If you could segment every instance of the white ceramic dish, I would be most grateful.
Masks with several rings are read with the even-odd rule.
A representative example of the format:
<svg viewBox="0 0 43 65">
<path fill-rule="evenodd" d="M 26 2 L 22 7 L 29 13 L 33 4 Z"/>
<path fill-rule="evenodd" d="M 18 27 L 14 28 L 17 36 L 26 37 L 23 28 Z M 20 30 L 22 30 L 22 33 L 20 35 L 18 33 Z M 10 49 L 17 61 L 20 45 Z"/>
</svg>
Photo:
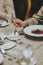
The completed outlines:
<svg viewBox="0 0 43 65">
<path fill-rule="evenodd" d="M 12 41 L 15 41 L 20 40 L 20 36 L 15 34 L 14 33 L 13 31 L 12 33 L 6 36 L 6 38 Z"/>
<path fill-rule="evenodd" d="M 3 56 L 0 52 L 0 65 L 3 61 Z"/>
<path fill-rule="evenodd" d="M 4 20 L 0 20 L 0 27 L 4 27 L 9 25 L 9 23 L 8 22 Z"/>
<path fill-rule="evenodd" d="M 14 36 L 12 37 L 8 37 L 9 40 L 14 41 L 20 40 L 20 37 Z"/>
<path fill-rule="evenodd" d="M 2 45 L 1 44 L 1 48 L 5 49 L 9 49 L 14 47 L 15 45 L 16 47 L 16 43 L 11 41 L 10 41 L 6 43 Z"/>
<path fill-rule="evenodd" d="M 35 34 L 30 31 L 34 30 L 38 30 L 36 29 L 43 30 L 43 25 L 32 25 L 30 26 L 29 26 L 24 29 L 24 33 L 27 35 L 35 37 L 43 37 L 43 34 Z"/>
</svg>

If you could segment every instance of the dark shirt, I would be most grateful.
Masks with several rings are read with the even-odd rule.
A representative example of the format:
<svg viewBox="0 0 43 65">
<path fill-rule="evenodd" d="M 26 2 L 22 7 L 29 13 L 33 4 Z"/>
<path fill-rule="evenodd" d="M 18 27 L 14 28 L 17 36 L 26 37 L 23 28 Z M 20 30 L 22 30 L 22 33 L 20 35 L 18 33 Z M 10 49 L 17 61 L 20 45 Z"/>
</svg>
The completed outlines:
<svg viewBox="0 0 43 65">
<path fill-rule="evenodd" d="M 24 20 L 27 7 L 27 0 L 13 0 L 14 4 L 15 8 L 14 6 L 15 9 L 16 17 L 22 20 Z"/>
<path fill-rule="evenodd" d="M 35 13 L 37 13 L 43 4 L 43 0 L 31 0 L 32 4 L 31 12 L 31 16 Z"/>
<path fill-rule="evenodd" d="M 14 4 L 15 8 L 14 6 L 15 9 L 16 17 L 22 20 L 24 20 L 27 7 L 27 0 L 13 0 Z M 41 7 L 43 4 L 43 0 L 31 0 L 32 4 L 31 10 L 30 12 L 30 16 L 31 18 L 33 14 L 38 12 Z"/>
</svg>

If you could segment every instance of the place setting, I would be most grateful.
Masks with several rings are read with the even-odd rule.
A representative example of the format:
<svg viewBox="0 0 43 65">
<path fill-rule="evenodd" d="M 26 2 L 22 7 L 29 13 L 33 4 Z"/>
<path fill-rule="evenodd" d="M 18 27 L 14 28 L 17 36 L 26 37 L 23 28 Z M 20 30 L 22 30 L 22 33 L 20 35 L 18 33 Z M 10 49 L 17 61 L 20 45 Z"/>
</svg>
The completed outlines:
<svg viewBox="0 0 43 65">
<path fill-rule="evenodd" d="M 16 43 L 11 41 L 5 42 L 4 41 L 6 40 L 1 40 L 0 43 L 0 65 L 3 63 L 4 58 L 9 59 L 7 60 L 11 59 L 12 55 L 10 55 L 7 51 L 15 47 L 16 47 L 17 44 Z"/>
<path fill-rule="evenodd" d="M 18 50 L 12 50 L 14 49 L 6 51 L 5 49 L 1 48 L 2 55 L 0 52 L 0 57 L 1 55 L 0 59 L 1 57 L 0 65 L 2 63 L 5 56 L 4 57 L 5 54 L 9 56 L 9 60 L 10 58 L 11 60 L 10 56 L 11 57 L 16 60 L 15 63 L 17 63 L 19 65 L 35 65 L 36 63 L 36 61 L 34 57 L 33 58 L 33 53 L 31 49 L 32 48 L 28 48 L 28 49 L 25 47 L 26 48 L 22 47 L 22 46 L 19 48 L 18 46 L 19 49 Z M 18 51 L 20 49 L 22 50 L 20 51 Z M 23 48 L 23 51 L 22 49 Z"/>
<path fill-rule="evenodd" d="M 11 57 L 12 55 L 13 59 L 17 60 L 14 62 L 18 64 L 16 65 L 35 65 L 36 63 L 36 61 L 34 57 L 33 58 L 33 53 L 30 45 L 27 49 L 25 46 L 17 44 L 17 46 L 13 49 L 8 50 L 7 52 Z"/>
<path fill-rule="evenodd" d="M 18 33 L 17 32 L 15 33 L 13 32 L 9 34 L 6 36 L 6 39 L 8 39 L 12 41 L 15 41 L 20 39 L 20 37 Z"/>
<path fill-rule="evenodd" d="M 10 50 L 6 51 L 7 49 L 6 49 L 7 47 L 4 46 L 3 48 L 1 47 L 1 52 L 2 52 L 2 54 L 0 53 L 0 56 L 1 56 L 0 58 L 2 59 L 0 60 L 0 64 L 2 63 L 5 56 L 4 56 L 5 54 L 9 56 L 9 59 L 11 59 L 10 57 L 11 57 L 17 61 L 15 63 L 17 63 L 18 65 L 36 65 L 36 61 L 35 58 L 33 57 L 33 53 L 31 49 L 31 47 L 27 48 L 23 46 L 19 46 L 19 47 L 16 46 L 17 49 L 15 50 L 14 49 L 10 49 Z M 20 47 L 20 48 L 19 48 Z M 4 48 L 4 49 L 3 49 Z M 21 49 L 21 50 L 20 50 Z"/>
<path fill-rule="evenodd" d="M 16 42 L 11 41 L 5 42 L 6 35 L 4 33 L 0 33 L 0 48 L 7 49 L 9 49 L 15 46 L 16 44 Z"/>
<path fill-rule="evenodd" d="M 0 33 L 0 40 L 5 41 L 6 39 L 5 38 L 8 37 L 9 40 L 8 40 L 8 42 L 3 42 L 3 44 L 0 45 L 0 54 L 1 54 L 2 60 L 0 60 L 0 64 L 3 63 L 4 56 L 6 58 L 7 55 L 9 56 L 9 59 L 11 59 L 10 57 L 12 57 L 13 59 L 16 59 L 16 63 L 20 65 L 35 65 L 36 64 L 36 60 L 34 60 L 34 58 L 32 58 L 32 54 L 34 54 L 32 53 L 31 47 L 25 47 L 23 44 L 22 45 L 18 44 L 18 40 L 20 40 L 20 38 L 16 38 L 16 37 L 19 37 L 19 35 L 16 31 L 16 34 L 14 35 L 14 32 L 11 33 L 11 34 L 8 35 L 5 35 L 4 33 Z M 15 38 L 11 38 L 11 39 L 9 39 L 10 37 L 15 37 Z M 17 42 L 14 41 L 17 40 Z M 1 44 L 2 42 L 0 42 Z M 17 36 L 15 37 L 15 36 Z M 13 48 L 15 48 L 13 49 Z M 6 56 L 5 56 L 6 55 Z M 20 60 L 20 61 L 19 60 Z"/>
<path fill-rule="evenodd" d="M 8 43 L 4 43 L 4 44 L 0 46 L 0 65 L 3 64 L 4 58 L 6 58 L 9 62 L 10 60 L 8 59 L 11 59 L 12 61 L 13 56 L 7 52 L 9 50 L 15 47 L 16 45 L 16 43 L 10 42 L 6 42 Z M 9 44 L 10 44 L 10 45 L 9 46 Z"/>
<path fill-rule="evenodd" d="M 28 36 L 27 37 L 31 38 L 29 39 L 38 40 L 43 40 L 43 25 L 30 25 L 32 26 L 27 26 L 24 30 L 24 34 Z"/>
<path fill-rule="evenodd" d="M 12 41 L 18 43 L 19 43 L 20 39 L 21 41 L 21 36 L 19 36 L 23 33 L 20 31 L 24 31 L 23 30 L 22 26 L 21 28 L 17 27 L 19 28 L 15 27 L 13 33 L 12 31 L 9 35 L 8 33 L 4 39 L 6 39 L 10 41 Z"/>
<path fill-rule="evenodd" d="M 7 35 L 1 32 L 0 32 L 0 40 L 5 41 L 6 39 L 9 40 L 7 42 L 3 42 L 3 44 L 0 45 L 0 49 L 2 50 L 0 52 L 1 53 L 4 60 L 4 57 L 6 58 L 4 55 L 7 55 L 13 58 L 14 60 L 16 57 L 17 61 L 16 62 L 17 64 L 19 64 L 19 65 L 35 65 L 36 64 L 36 60 L 34 60 L 34 58 L 32 58 L 32 55 L 33 53 L 32 53 L 32 50 L 30 49 L 29 48 L 27 49 L 27 47 L 23 46 L 23 44 L 21 46 L 18 41 L 21 40 L 21 38 L 19 34 L 17 31 L 16 32 L 12 32 L 12 33 Z M 13 50 L 13 47 L 15 50 Z M 2 62 L 0 64 L 4 61 L 2 60 Z M 0 41 L 1 44 L 2 42 Z M 19 58 L 19 56 L 21 57 Z M 20 59 L 20 62 L 19 62 Z M 4 57 L 3 56 L 4 56 Z"/>
<path fill-rule="evenodd" d="M 16 42 L 10 41 L 5 42 L 6 40 L 5 39 L 6 35 L 4 33 L 0 33 L 0 49 L 8 50 L 16 46 L 18 44 Z"/>
<path fill-rule="evenodd" d="M 0 60 L 0 64 L 4 63 L 3 62 L 3 59 L 6 58 L 9 60 L 10 58 L 12 61 L 13 56 L 7 52 L 9 50 L 16 47 L 17 45 L 17 43 L 13 41 L 8 40 L 6 43 L 6 39 L 5 39 L 7 35 L 3 34 L 5 33 L 0 32 L 0 57 L 1 55 Z"/>
<path fill-rule="evenodd" d="M 18 32 L 13 32 L 9 34 L 7 34 L 7 35 L 1 32 L 0 33 L 0 47 L 2 47 L 4 49 L 10 49 L 14 47 L 18 44 L 20 43 L 18 42 L 22 39 L 21 38 Z M 9 40 L 6 42 L 4 41 Z"/>
<path fill-rule="evenodd" d="M 17 63 L 18 63 L 18 65 L 35 65 L 36 64 L 36 60 L 34 59 L 34 57 L 33 57 L 33 52 L 32 53 L 31 46 L 27 48 L 25 47 L 25 48 L 23 47 L 24 49 L 21 52 L 22 57 L 18 58 Z M 22 47 L 22 46 L 21 46 Z"/>
</svg>

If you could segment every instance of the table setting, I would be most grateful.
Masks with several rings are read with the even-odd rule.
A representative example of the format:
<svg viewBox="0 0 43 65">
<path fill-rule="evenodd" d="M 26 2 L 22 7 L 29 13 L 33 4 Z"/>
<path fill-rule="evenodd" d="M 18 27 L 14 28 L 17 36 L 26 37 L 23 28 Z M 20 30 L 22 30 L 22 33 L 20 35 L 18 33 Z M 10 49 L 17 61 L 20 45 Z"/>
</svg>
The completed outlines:
<svg viewBox="0 0 43 65">
<path fill-rule="evenodd" d="M 11 56 L 17 59 L 22 59 L 24 57 L 24 59 L 23 60 L 25 60 L 25 55 L 27 57 L 26 60 L 30 60 L 30 56 L 32 56 L 32 51 L 31 50 L 26 50 L 27 49 L 25 46 L 21 45 L 18 43 L 18 39 L 17 38 L 13 40 L 17 40 L 17 42 L 11 40 L 11 41 L 9 39 L 6 38 L 11 36 L 13 37 L 13 36 L 15 37 L 12 32 L 10 35 L 7 35 L 7 36 L 6 35 L 2 34 L 2 36 L 0 35 L 0 37 L 2 39 L 2 41 L 5 41 L 5 39 L 9 40 L 9 42 L 7 42 L 1 45 L 0 45 L 0 49 L 1 49 L 0 53 L 2 53 L 3 59 L 5 57 L 4 54 L 8 54 L 9 56 Z M 33 60 L 29 63 L 29 65 L 35 65 L 36 64 L 35 60 Z M 16 31 L 16 37 L 18 37 L 19 36 Z M 14 47 L 15 50 L 9 50 L 12 49 Z M 28 65 L 28 63 L 26 62 L 27 64 L 26 65 Z M 8 50 L 8 51 L 5 51 Z M 23 50 L 25 50 L 23 51 Z M 26 54 L 27 53 L 27 55 Z M 20 58 L 19 57 L 20 56 Z M 29 56 L 27 57 L 27 56 Z M 17 61 L 18 62 L 18 60 Z M 2 64 L 0 63 L 0 64 Z M 19 39 L 20 40 L 20 39 Z M 24 53 L 25 53 L 25 54 Z M 29 55 L 28 54 L 29 54 Z M 29 58 L 28 58 L 29 57 Z M 32 58 L 31 58 L 32 59 Z M 19 64 L 19 63 L 18 63 Z M 22 65 L 23 65 L 23 64 Z"/>
<path fill-rule="evenodd" d="M 34 51 L 33 50 L 34 47 L 32 48 L 31 42 L 32 44 L 37 43 L 37 41 L 34 42 L 34 41 L 30 40 L 25 37 L 25 34 L 29 36 L 32 36 L 32 37 L 43 37 L 43 34 L 41 34 L 39 35 L 39 34 L 33 34 L 33 33 L 31 33 L 31 30 L 36 30 L 37 29 L 43 30 L 43 26 L 40 25 L 40 26 L 30 26 L 30 27 L 29 26 L 27 27 L 23 30 L 23 28 L 20 29 L 20 28 L 16 28 L 16 31 L 13 30 L 11 33 L 8 33 L 8 32 L 10 32 L 10 30 L 7 32 L 8 34 L 5 33 L 4 32 L 2 32 L 2 30 L 0 28 L 1 32 L 0 32 L 0 58 L 2 57 L 2 60 L 0 60 L 0 64 L 2 64 L 2 65 L 11 65 L 12 62 L 12 65 L 14 65 L 13 63 L 15 63 L 15 65 L 37 65 L 37 61 L 36 60 L 37 58 L 34 58 Z M 24 35 L 20 35 L 21 33 L 18 32 L 21 32 L 21 31 L 17 31 L 22 29 L 22 33 L 24 31 Z M 6 64 L 4 60 L 6 59 Z M 5 25 L 6 29 L 7 29 L 8 26 L 6 27 Z M 20 42 L 23 43 L 23 44 L 20 44 Z M 13 23 L 10 23 L 9 25 Z M 43 44 L 43 41 L 42 41 L 42 44 Z M 26 42 L 26 45 L 25 45 L 25 42 Z M 27 43 L 30 43 L 27 45 Z M 12 29 L 14 28 L 12 27 Z M 9 63 L 7 63 L 8 61 Z M 25 42 L 24 42 L 25 39 Z M 32 28 L 32 27 L 34 27 Z M 42 27 L 40 28 L 40 27 Z M 30 30 L 28 31 L 28 30 Z M 22 40 L 22 39 L 24 39 Z M 4 29 L 4 28 L 3 29 Z M 5 31 L 6 32 L 6 31 Z M 27 42 L 26 41 L 27 41 Z M 39 43 L 38 43 L 39 44 Z M 23 45 L 24 44 L 24 45 Z M 35 56 L 36 57 L 36 56 Z"/>
<path fill-rule="evenodd" d="M 23 59 L 25 61 L 25 58 L 26 60 L 31 61 L 29 64 L 29 65 L 35 65 L 36 64 L 36 60 L 33 60 L 31 61 L 32 58 L 31 57 L 32 56 L 32 52 L 31 49 L 28 49 L 25 46 L 17 45 L 15 44 L 14 43 L 12 44 L 11 40 L 10 43 L 7 42 L 6 44 L 3 44 L 2 46 L 0 46 L 1 52 L 2 53 L 2 58 L 6 57 L 4 56 L 6 54 L 12 57 L 17 59 L 16 62 L 18 62 L 18 61 L 20 59 L 20 60 Z M 15 47 L 15 50 L 10 50 L 13 46 Z M 6 50 L 8 50 L 7 52 Z M 10 57 L 8 59 L 10 59 Z M 2 62 L 3 62 L 3 59 Z M 24 62 L 27 63 L 27 62 Z M 19 64 L 19 63 L 16 63 Z M 25 64 L 28 65 L 28 64 Z M 30 54 L 28 55 L 28 54 Z M 15 46 L 16 45 L 16 46 Z M 24 59 L 23 58 L 24 58 Z M 34 59 L 34 58 L 33 58 Z M 0 63 L 1 64 L 1 63 Z M 23 65 L 23 64 L 22 65 Z"/>
<path fill-rule="evenodd" d="M 3 58 L 5 57 L 4 55 L 7 54 L 9 56 L 10 56 L 8 59 L 12 59 L 10 57 L 16 58 L 16 62 L 15 63 L 17 63 L 19 65 L 19 63 L 17 63 L 17 62 L 19 62 L 19 60 L 22 60 L 22 58 L 24 63 L 23 64 L 21 64 L 22 63 L 22 61 L 20 62 L 20 65 L 23 65 L 24 64 L 25 65 L 24 63 L 26 63 L 26 65 L 35 65 L 36 64 L 36 60 L 34 60 L 34 58 L 32 57 L 32 52 L 31 49 L 28 48 L 28 49 L 26 47 L 22 46 L 19 45 L 15 47 L 15 50 L 8 50 L 8 49 L 10 49 L 10 46 L 9 47 L 7 47 L 8 45 L 7 46 L 4 46 L 4 47 L 2 46 L 2 47 L 0 47 Z M 6 51 L 7 49 L 8 51 Z M 26 61 L 28 61 L 27 63 Z M 30 54 L 28 55 L 28 54 Z M 11 44 L 11 43 L 10 43 Z M 26 61 L 25 60 L 26 60 Z M 2 62 L 3 62 L 3 61 Z M 24 61 L 25 61 L 25 62 Z M 29 61 L 30 61 L 30 62 Z M 29 63 L 28 63 L 29 62 Z M 1 64 L 1 63 L 0 64 Z"/>
<path fill-rule="evenodd" d="M 43 37 L 43 25 L 33 25 L 29 26 L 24 29 L 24 33 L 31 36 L 36 37 Z M 42 30 L 42 31 L 41 32 L 41 30 Z"/>
</svg>

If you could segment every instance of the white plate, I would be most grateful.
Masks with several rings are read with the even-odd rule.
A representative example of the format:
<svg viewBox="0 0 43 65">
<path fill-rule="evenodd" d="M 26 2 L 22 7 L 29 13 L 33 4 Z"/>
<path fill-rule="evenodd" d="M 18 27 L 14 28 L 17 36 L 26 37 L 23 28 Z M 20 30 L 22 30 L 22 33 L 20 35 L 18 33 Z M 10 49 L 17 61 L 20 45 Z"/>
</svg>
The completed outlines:
<svg viewBox="0 0 43 65">
<path fill-rule="evenodd" d="M 9 23 L 8 22 L 4 20 L 0 20 L 0 27 L 3 27 L 8 26 Z"/>
<path fill-rule="evenodd" d="M 15 36 L 11 37 L 13 36 L 7 38 L 10 39 L 8 40 L 15 41 L 20 40 L 20 37 Z"/>
<path fill-rule="evenodd" d="M 3 56 L 0 52 L 0 65 L 3 61 Z"/>
<path fill-rule="evenodd" d="M 6 38 L 12 41 L 20 40 L 20 36 L 15 34 L 14 33 L 13 31 L 12 33 L 6 36 Z"/>
<path fill-rule="evenodd" d="M 32 25 L 30 26 L 29 26 L 24 29 L 24 33 L 30 36 L 37 37 L 43 37 L 43 34 L 35 34 L 30 31 L 34 30 L 38 30 L 36 29 L 43 30 L 43 25 Z"/>
<path fill-rule="evenodd" d="M 16 43 L 11 41 L 10 41 L 6 43 L 2 45 L 1 44 L 1 48 L 5 49 L 9 49 L 14 47 L 15 45 L 16 47 Z"/>
</svg>

